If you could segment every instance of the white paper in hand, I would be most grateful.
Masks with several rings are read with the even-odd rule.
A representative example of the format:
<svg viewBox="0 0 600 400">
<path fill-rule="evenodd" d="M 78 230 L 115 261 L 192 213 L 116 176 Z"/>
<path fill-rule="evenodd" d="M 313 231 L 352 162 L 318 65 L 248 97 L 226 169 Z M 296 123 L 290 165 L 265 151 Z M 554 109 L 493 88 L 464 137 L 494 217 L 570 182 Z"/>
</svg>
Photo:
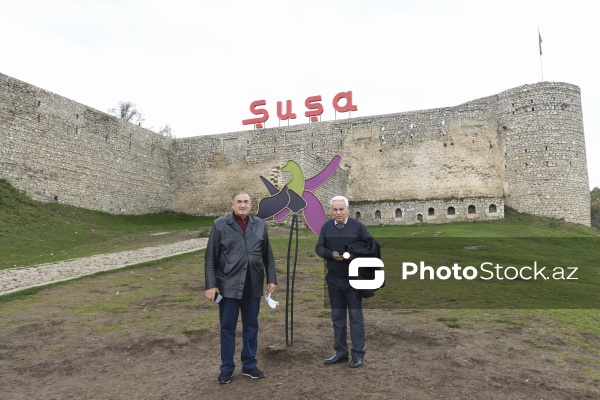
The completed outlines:
<svg viewBox="0 0 600 400">
<path fill-rule="evenodd" d="M 271 298 L 271 293 L 266 293 L 264 297 L 268 304 L 271 308 L 276 308 L 277 305 L 279 305 L 279 302 L 272 299 Z"/>
</svg>

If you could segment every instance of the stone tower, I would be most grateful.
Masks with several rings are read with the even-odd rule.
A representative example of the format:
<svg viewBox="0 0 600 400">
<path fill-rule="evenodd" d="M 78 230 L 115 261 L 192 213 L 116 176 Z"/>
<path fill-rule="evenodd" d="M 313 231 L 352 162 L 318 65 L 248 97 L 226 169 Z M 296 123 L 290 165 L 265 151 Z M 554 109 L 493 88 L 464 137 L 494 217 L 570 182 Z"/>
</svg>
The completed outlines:
<svg viewBox="0 0 600 400">
<path fill-rule="evenodd" d="M 580 88 L 572 84 L 553 82 L 541 82 L 508 90 L 498 95 L 499 131 L 505 134 L 505 179 L 504 184 L 505 204 L 519 211 L 531 214 L 565 219 L 569 221 L 589 225 L 590 205 L 590 195 L 587 169 Z"/>
</svg>

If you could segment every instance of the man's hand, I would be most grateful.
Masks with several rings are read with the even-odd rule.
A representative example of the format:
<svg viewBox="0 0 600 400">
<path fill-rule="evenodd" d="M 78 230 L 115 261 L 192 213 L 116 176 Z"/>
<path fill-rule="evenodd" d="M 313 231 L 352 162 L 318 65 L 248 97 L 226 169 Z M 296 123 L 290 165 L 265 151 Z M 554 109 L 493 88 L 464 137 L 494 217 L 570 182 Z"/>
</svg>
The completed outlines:
<svg viewBox="0 0 600 400">
<path fill-rule="evenodd" d="M 213 288 L 207 289 L 204 294 L 204 297 L 211 301 L 214 301 L 216 296 L 216 293 L 219 293 L 219 291 L 217 287 L 215 287 Z"/>
<path fill-rule="evenodd" d="M 273 283 L 269 283 L 267 286 L 266 290 L 266 294 L 271 293 L 273 293 L 275 290 L 277 285 Z"/>
<path fill-rule="evenodd" d="M 344 260 L 343 256 L 336 251 L 333 251 L 332 256 L 335 261 L 344 261 Z"/>
</svg>

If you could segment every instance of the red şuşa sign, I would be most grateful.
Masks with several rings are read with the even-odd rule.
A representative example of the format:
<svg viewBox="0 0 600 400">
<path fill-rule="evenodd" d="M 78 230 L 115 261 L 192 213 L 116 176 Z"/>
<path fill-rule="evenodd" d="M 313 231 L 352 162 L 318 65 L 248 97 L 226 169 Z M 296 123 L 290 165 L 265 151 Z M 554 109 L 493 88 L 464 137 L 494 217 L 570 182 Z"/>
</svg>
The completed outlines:
<svg viewBox="0 0 600 400">
<path fill-rule="evenodd" d="M 255 100 L 250 105 L 250 112 L 258 117 L 242 120 L 242 125 L 247 125 L 254 124 L 256 129 L 263 128 L 263 124 L 269 119 L 269 112 L 263 107 L 267 104 L 266 100 Z M 309 122 L 317 122 L 319 116 L 323 113 L 324 109 L 323 105 L 321 104 L 322 98 L 319 94 L 315 96 L 309 96 L 305 101 L 305 106 L 308 110 L 303 114 L 309 118 Z M 352 103 L 352 91 L 338 93 L 333 99 L 332 104 L 333 108 L 338 112 L 342 112 L 357 111 L 357 106 Z M 283 102 L 277 101 L 277 115 L 280 120 L 296 119 L 297 114 L 292 111 L 292 100 L 286 100 L 284 113 L 283 108 Z M 341 99 L 345 99 L 345 105 L 340 105 Z"/>
</svg>

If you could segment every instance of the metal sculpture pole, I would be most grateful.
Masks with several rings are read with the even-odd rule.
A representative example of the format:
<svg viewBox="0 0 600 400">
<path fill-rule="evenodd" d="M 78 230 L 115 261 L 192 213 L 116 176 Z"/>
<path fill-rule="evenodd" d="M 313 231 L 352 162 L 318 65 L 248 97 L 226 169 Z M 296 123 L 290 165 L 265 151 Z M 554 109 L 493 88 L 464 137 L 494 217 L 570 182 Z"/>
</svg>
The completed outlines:
<svg viewBox="0 0 600 400">
<path fill-rule="evenodd" d="M 298 251 L 298 216 L 295 212 L 292 217 L 292 222 L 288 244 L 287 261 L 286 297 L 285 333 L 286 335 L 286 345 L 293 345 L 293 318 L 294 288 Z M 291 291 L 290 288 L 290 269 L 291 255 L 292 239 L 295 230 L 295 249 L 291 285 Z"/>
</svg>

